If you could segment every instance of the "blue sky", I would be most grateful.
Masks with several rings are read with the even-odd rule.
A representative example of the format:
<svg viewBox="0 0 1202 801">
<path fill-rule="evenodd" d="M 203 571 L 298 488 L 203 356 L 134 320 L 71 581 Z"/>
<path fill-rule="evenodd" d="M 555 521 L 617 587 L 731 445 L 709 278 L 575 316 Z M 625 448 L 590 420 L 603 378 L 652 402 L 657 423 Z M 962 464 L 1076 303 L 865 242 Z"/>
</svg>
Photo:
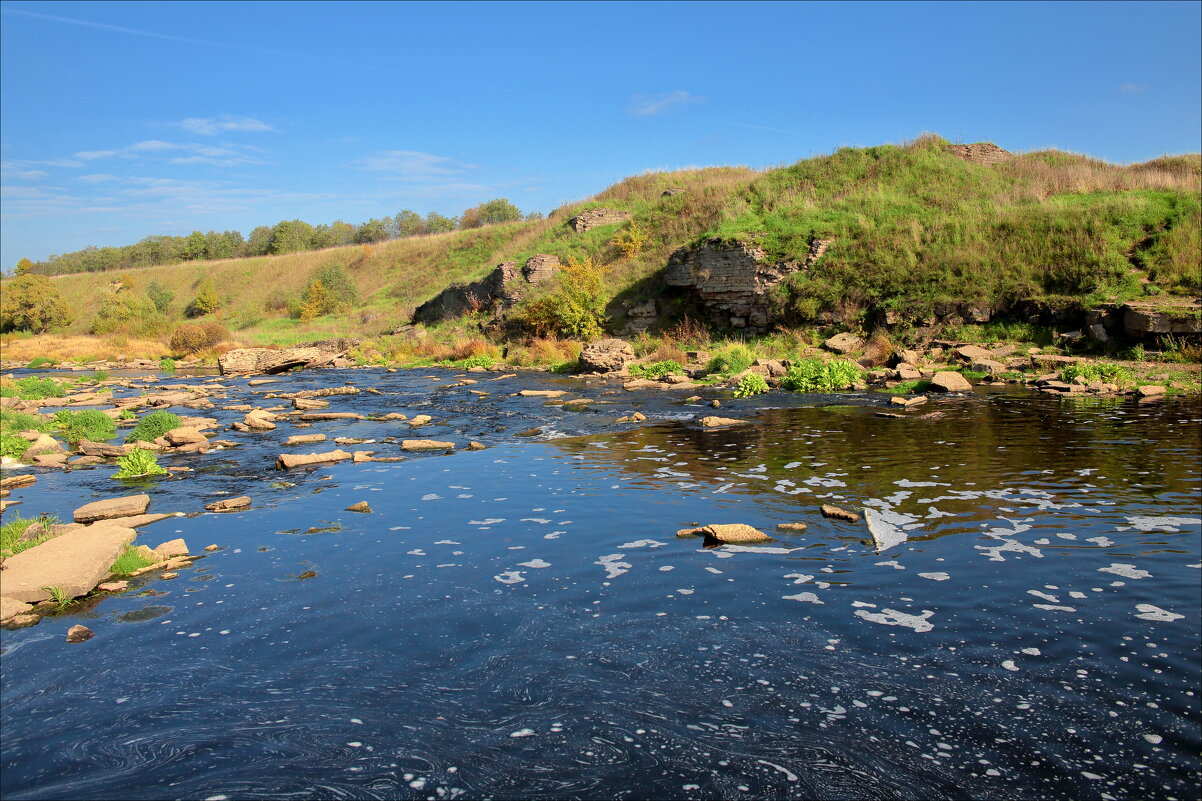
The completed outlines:
<svg viewBox="0 0 1202 801">
<path fill-rule="evenodd" d="M 250 228 L 287 219 L 360 222 L 408 208 L 451 215 L 493 197 L 507 197 L 524 210 L 548 211 L 643 170 L 722 164 L 776 166 L 845 146 L 898 142 L 930 130 L 957 141 L 989 140 L 1016 152 L 1053 146 L 1122 163 L 1202 149 L 1200 3 L 736 3 L 138 3 L 0 2 L 0 160 L 3 164 L 0 267 L 94 245 L 126 245 L 151 234 Z"/>
</svg>

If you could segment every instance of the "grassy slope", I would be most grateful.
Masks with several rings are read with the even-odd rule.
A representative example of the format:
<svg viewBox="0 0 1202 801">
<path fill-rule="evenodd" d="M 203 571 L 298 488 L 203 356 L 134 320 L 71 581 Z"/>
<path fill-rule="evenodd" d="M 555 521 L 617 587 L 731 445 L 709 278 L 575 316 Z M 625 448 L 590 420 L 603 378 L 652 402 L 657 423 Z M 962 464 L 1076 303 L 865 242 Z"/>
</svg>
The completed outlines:
<svg viewBox="0 0 1202 801">
<path fill-rule="evenodd" d="M 244 343 L 286 343 L 330 335 L 373 334 L 407 321 L 412 308 L 451 283 L 479 278 L 503 260 L 522 260 L 535 253 L 590 257 L 608 267 L 607 291 L 620 299 L 638 300 L 658 293 L 656 276 L 673 250 L 704 237 L 753 238 L 778 258 L 803 258 L 815 237 L 836 239 L 813 273 L 792 276 L 779 301 L 797 320 L 811 317 L 820 309 L 838 307 L 921 310 L 940 300 L 998 301 L 1066 294 L 1101 300 L 1142 295 L 1141 276 L 1168 292 L 1198 292 L 1201 156 L 1181 156 L 1123 168 L 1056 150 L 1027 154 L 995 167 L 971 164 L 945 152 L 933 137 L 907 145 L 846 150 L 764 173 L 744 168 L 713 168 L 632 176 L 591 199 L 559 209 L 546 219 L 382 243 L 368 251 L 358 246 L 280 256 L 153 267 L 129 272 L 138 291 L 155 279 L 176 295 L 172 310 L 176 317 L 207 276 L 224 301 L 218 316 Z M 264 307 L 270 296 L 296 298 L 315 269 L 335 262 L 347 268 L 362 298 L 357 308 L 302 324 Z M 628 210 L 651 237 L 643 252 L 628 260 L 610 243 L 621 224 L 576 235 L 565 223 L 575 212 L 595 206 Z M 54 281 L 79 314 L 69 333 L 87 332 L 97 297 L 118 276 L 99 273 L 56 277 Z M 684 190 L 665 198 L 668 188 Z"/>
</svg>

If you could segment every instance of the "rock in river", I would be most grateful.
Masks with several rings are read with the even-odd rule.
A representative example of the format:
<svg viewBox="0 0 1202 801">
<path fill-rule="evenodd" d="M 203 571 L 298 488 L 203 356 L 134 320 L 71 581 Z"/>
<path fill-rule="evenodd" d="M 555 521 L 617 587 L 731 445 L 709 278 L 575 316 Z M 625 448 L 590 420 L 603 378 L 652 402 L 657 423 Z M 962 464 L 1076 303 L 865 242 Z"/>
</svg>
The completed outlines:
<svg viewBox="0 0 1202 801">
<path fill-rule="evenodd" d="M 858 514 L 830 505 L 823 505 L 820 510 L 824 516 L 830 518 L 844 520 L 850 522 L 857 522 L 861 519 Z"/>
<path fill-rule="evenodd" d="M 66 636 L 66 642 L 71 643 L 77 643 L 85 641 L 93 637 L 94 635 L 93 631 L 87 627 L 82 625 L 76 624 L 69 629 Z"/>
<path fill-rule="evenodd" d="M 957 372 L 951 371 L 941 371 L 934 374 L 931 380 L 931 388 L 939 391 L 948 392 L 972 392 L 972 385 L 964 376 Z"/>
<path fill-rule="evenodd" d="M 700 419 L 701 426 L 708 428 L 713 427 L 717 427 L 737 425 L 743 425 L 749 422 L 745 420 L 730 418 L 725 418 L 717 416 L 705 416 Z"/>
<path fill-rule="evenodd" d="M 317 465 L 331 463 L 353 458 L 352 454 L 342 450 L 335 450 L 330 452 L 305 454 L 282 454 L 277 457 L 277 466 L 283 469 L 288 469 L 310 465 Z"/>
<path fill-rule="evenodd" d="M 440 450 L 453 450 L 455 447 L 454 443 L 427 439 L 407 439 L 402 441 L 401 446 L 402 450 L 409 451 Z"/>
<path fill-rule="evenodd" d="M 706 546 L 725 544 L 755 543 L 772 541 L 771 537 L 754 527 L 744 524 L 712 524 L 706 526 L 690 529 L 682 529 L 677 532 L 677 537 L 704 536 Z"/>
<path fill-rule="evenodd" d="M 364 513 L 371 513 L 372 510 L 369 504 L 365 501 L 361 501 L 346 507 L 345 511 Z"/>
<path fill-rule="evenodd" d="M 150 500 L 147 494 L 108 499 L 93 502 L 76 509 L 74 513 L 74 521 L 78 523 L 90 523 L 95 521 L 143 514 L 146 510 Z"/>
<path fill-rule="evenodd" d="M 214 512 L 222 512 L 238 510 L 249 508 L 252 502 L 250 496 L 239 496 L 239 497 L 224 499 L 205 505 L 206 510 Z"/>
</svg>

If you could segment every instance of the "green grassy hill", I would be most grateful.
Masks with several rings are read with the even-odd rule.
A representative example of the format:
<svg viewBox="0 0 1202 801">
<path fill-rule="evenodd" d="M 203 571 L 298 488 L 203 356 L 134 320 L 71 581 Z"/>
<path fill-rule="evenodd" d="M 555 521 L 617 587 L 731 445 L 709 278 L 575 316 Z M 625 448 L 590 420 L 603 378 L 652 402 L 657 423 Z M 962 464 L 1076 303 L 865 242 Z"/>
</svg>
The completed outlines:
<svg viewBox="0 0 1202 801">
<path fill-rule="evenodd" d="M 1003 308 L 1026 299 L 1066 299 L 1092 305 L 1157 294 L 1202 293 L 1202 155 L 1173 156 L 1125 167 L 1059 151 L 1030 152 L 989 163 L 963 159 L 935 136 L 902 145 L 845 149 L 778 169 L 714 168 L 645 174 L 626 179 L 590 199 L 558 209 L 545 219 L 308 253 L 152 267 L 125 272 L 66 275 L 51 279 L 77 314 L 66 334 L 85 334 L 96 328 L 96 313 L 120 277 L 127 293 L 139 297 L 153 281 L 175 296 L 164 313 L 138 311 L 109 330 L 134 336 L 166 338 L 183 318 L 184 309 L 208 282 L 220 301 L 214 317 L 246 344 L 288 343 L 332 335 L 376 335 L 409 321 L 414 308 L 452 283 L 481 279 L 499 263 L 545 253 L 593 263 L 603 272 L 603 295 L 615 320 L 626 305 L 664 292 L 659 276 L 673 251 L 713 238 L 753 242 L 777 260 L 804 260 L 816 239 L 832 242 L 814 268 L 793 273 L 776 289 L 774 301 L 781 322 L 802 325 L 835 308 L 849 324 L 866 324 L 891 311 L 915 317 L 940 302 L 975 302 Z M 316 271 L 333 267 L 346 272 L 356 296 L 334 311 L 302 322 L 294 313 Z M 566 224 L 573 215 L 595 206 L 629 212 L 632 220 L 577 233 Z M 632 233 L 646 238 L 639 249 L 624 252 L 613 240 Z"/>
</svg>

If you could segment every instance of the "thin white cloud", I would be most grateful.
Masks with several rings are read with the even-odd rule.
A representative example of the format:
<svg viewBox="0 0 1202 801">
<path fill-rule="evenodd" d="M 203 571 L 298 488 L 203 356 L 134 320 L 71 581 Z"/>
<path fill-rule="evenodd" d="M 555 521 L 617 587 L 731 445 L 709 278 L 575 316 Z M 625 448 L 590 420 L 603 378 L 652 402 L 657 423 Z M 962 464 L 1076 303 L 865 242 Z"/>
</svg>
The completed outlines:
<svg viewBox="0 0 1202 801">
<path fill-rule="evenodd" d="M 75 180 L 83 183 L 92 184 L 96 184 L 118 180 L 117 176 L 105 173 L 99 173 L 80 176 Z"/>
<path fill-rule="evenodd" d="M 227 115 L 222 115 L 215 118 L 207 118 L 191 117 L 172 124 L 197 134 L 208 136 L 224 132 L 266 132 L 275 131 L 274 127 L 267 123 L 251 117 L 238 117 Z"/>
<path fill-rule="evenodd" d="M 264 153 L 260 149 L 245 145 L 223 144 L 221 146 L 170 142 L 156 139 L 136 142 L 118 150 L 85 151 L 74 154 L 74 158 L 83 161 L 95 161 L 103 159 L 120 158 L 124 159 L 141 158 L 158 154 L 166 156 L 172 153 L 186 154 L 169 158 L 170 163 L 183 165 L 192 164 L 205 164 L 219 166 L 233 166 L 247 164 L 260 164 L 264 161 L 258 154 Z"/>
<path fill-rule="evenodd" d="M 1145 84 L 1139 84 L 1132 82 L 1123 82 L 1118 88 L 1121 93 L 1136 93 L 1144 91 L 1149 87 Z"/>
<path fill-rule="evenodd" d="M 626 109 L 627 113 L 636 116 L 651 116 L 658 115 L 685 105 L 701 102 L 704 98 L 690 93 L 684 90 L 678 90 L 671 92 L 656 94 L 636 94 L 631 96 Z"/>
<path fill-rule="evenodd" d="M 35 180 L 43 178 L 48 175 L 45 171 L 34 169 L 25 169 L 24 167 L 12 162 L 5 162 L 0 165 L 0 175 L 7 180 Z"/>
<path fill-rule="evenodd" d="M 391 150 L 378 153 L 355 161 L 353 165 L 363 170 L 387 173 L 396 178 L 416 181 L 457 175 L 476 167 L 450 158 L 417 151 Z"/>
<path fill-rule="evenodd" d="M 118 155 L 118 151 L 112 150 L 102 150 L 98 151 L 84 151 L 74 154 L 75 159 L 83 161 L 89 161 L 114 157 Z"/>
</svg>

